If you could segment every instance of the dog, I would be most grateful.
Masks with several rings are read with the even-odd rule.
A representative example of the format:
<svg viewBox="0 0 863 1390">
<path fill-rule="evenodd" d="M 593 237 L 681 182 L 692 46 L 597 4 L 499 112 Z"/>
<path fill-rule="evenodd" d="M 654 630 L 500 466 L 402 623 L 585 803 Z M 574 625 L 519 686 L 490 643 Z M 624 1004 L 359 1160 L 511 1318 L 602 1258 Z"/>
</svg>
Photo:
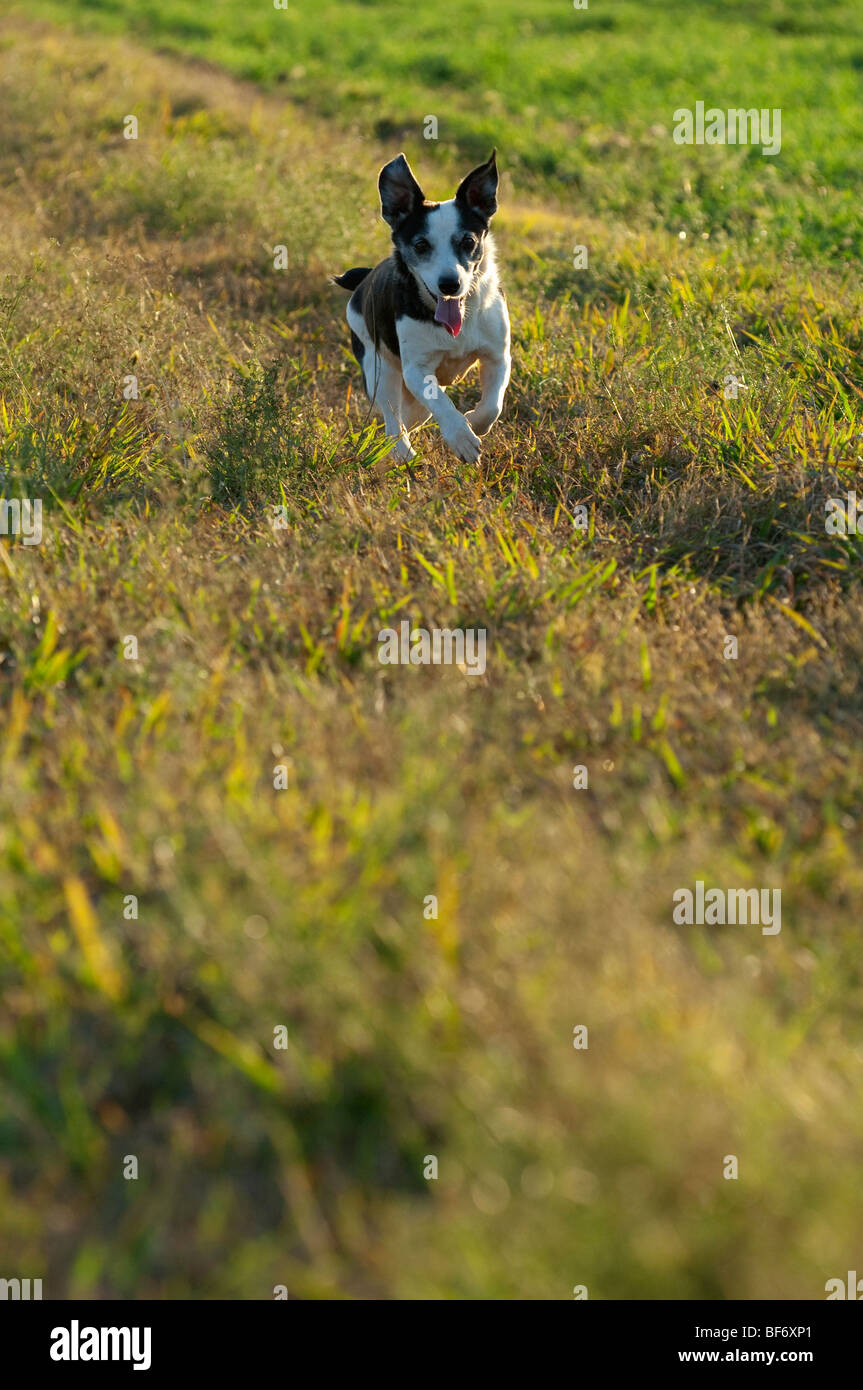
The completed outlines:
<svg viewBox="0 0 863 1390">
<path fill-rule="evenodd" d="M 366 394 L 383 417 L 386 433 L 395 439 L 394 455 L 405 462 L 415 456 L 409 433 L 432 417 L 439 424 L 445 444 L 464 462 L 474 463 L 480 456 L 481 438 L 500 416 L 511 372 L 509 315 L 497 275 L 490 223 L 497 209 L 498 172 L 495 151 L 464 178 L 451 200 L 439 203 L 427 201 L 402 152 L 382 168 L 378 182 L 382 216 L 392 230 L 393 253 L 374 268 L 358 267 L 333 278 L 334 283 L 352 292 L 346 311 L 354 354 L 363 372 Z M 461 378 L 475 363 L 479 363 L 481 400 L 463 416 L 442 389 Z"/>
</svg>

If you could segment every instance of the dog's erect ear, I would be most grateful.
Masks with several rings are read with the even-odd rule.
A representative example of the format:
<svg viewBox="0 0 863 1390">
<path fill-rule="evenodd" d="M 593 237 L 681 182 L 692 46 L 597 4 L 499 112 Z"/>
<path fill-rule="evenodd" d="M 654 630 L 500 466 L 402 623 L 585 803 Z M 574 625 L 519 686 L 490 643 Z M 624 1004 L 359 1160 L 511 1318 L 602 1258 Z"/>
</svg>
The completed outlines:
<svg viewBox="0 0 863 1390">
<path fill-rule="evenodd" d="M 455 196 L 456 202 L 481 216 L 488 222 L 497 210 L 497 193 L 499 178 L 496 162 L 496 149 L 494 149 L 488 161 L 478 166 L 467 175 L 460 185 Z"/>
<path fill-rule="evenodd" d="M 406 217 L 423 204 L 424 200 L 423 192 L 414 177 L 404 154 L 401 153 L 381 169 L 378 183 L 381 201 L 382 216 L 394 231 Z"/>
</svg>

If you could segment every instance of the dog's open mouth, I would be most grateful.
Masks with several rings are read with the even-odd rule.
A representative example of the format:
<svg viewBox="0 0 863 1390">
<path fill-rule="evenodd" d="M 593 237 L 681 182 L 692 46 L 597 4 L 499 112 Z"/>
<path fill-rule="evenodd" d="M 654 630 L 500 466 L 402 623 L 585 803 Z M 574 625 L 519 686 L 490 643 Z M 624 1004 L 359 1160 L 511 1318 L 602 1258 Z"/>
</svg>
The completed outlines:
<svg viewBox="0 0 863 1390">
<path fill-rule="evenodd" d="M 434 319 L 436 323 L 442 324 L 453 338 L 457 337 L 462 327 L 463 315 L 463 300 L 453 297 L 446 297 L 438 296 Z"/>
</svg>

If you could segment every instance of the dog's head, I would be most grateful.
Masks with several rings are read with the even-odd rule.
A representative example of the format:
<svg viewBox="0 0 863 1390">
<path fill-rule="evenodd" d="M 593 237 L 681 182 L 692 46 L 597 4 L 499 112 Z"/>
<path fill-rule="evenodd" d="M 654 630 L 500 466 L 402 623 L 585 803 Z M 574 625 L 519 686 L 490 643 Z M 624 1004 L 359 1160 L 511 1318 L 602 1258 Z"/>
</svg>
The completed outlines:
<svg viewBox="0 0 863 1390">
<path fill-rule="evenodd" d="M 382 216 L 392 229 L 393 242 L 406 268 L 435 303 L 435 321 L 442 324 L 454 338 L 461 329 L 464 301 L 482 270 L 490 221 L 497 209 L 498 172 L 494 150 L 489 160 L 473 169 L 461 183 L 453 199 L 442 203 L 428 202 L 412 173 L 404 154 L 400 154 L 382 169 L 379 178 Z"/>
</svg>

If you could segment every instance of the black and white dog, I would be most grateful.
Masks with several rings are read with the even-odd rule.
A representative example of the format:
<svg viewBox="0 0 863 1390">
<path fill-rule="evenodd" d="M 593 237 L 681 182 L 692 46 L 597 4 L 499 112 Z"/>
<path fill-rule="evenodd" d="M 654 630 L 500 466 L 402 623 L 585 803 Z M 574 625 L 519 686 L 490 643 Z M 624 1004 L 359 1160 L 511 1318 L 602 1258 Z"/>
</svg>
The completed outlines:
<svg viewBox="0 0 863 1390">
<path fill-rule="evenodd" d="M 506 303 L 498 282 L 489 223 L 497 208 L 498 171 L 495 152 L 464 178 L 453 199 L 442 203 L 427 202 L 402 153 L 386 165 L 378 176 L 382 216 L 392 229 L 393 252 L 374 268 L 355 268 L 334 279 L 335 283 L 352 292 L 347 311 L 354 353 L 363 371 L 368 398 L 382 414 L 387 433 L 396 439 L 394 453 L 404 461 L 414 456 L 408 433 L 432 416 L 438 423 L 447 446 L 465 462 L 474 462 L 480 455 L 481 439 L 500 415 L 510 374 L 510 329 Z M 442 388 L 458 379 L 478 361 L 480 370 L 481 399 L 476 407 L 462 416 Z"/>
</svg>

